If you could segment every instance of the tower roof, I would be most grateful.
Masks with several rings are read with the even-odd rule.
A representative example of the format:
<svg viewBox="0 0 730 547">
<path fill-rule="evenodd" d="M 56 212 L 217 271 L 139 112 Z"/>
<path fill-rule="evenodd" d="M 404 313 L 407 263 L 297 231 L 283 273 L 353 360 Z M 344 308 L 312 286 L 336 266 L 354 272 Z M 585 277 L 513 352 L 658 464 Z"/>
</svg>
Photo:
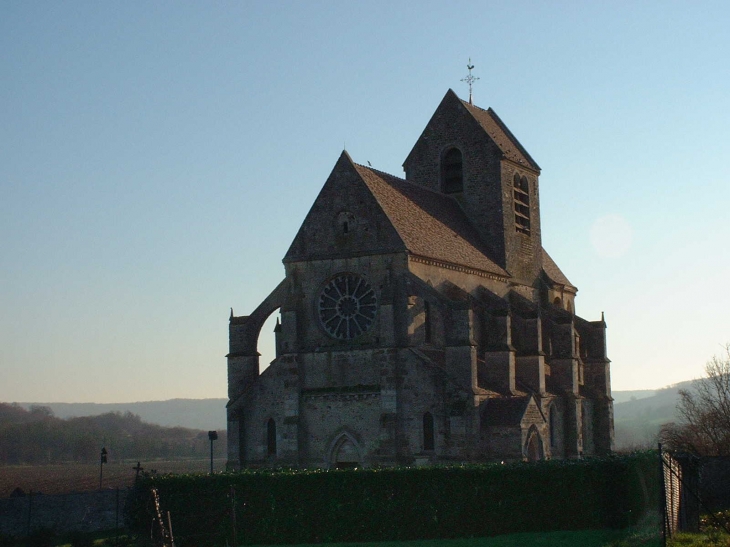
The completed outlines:
<svg viewBox="0 0 730 547">
<path fill-rule="evenodd" d="M 436 111 L 431 119 L 433 121 L 438 115 L 440 110 L 450 103 L 462 106 L 465 112 L 473 118 L 481 128 L 497 146 L 502 153 L 503 157 L 539 173 L 541 169 L 499 117 L 493 109 L 483 109 L 460 99 L 453 90 L 449 88 Z M 404 166 L 408 164 L 411 157 L 424 135 L 422 134 L 404 162 Z"/>
<path fill-rule="evenodd" d="M 539 172 L 541 170 L 539 166 L 502 121 L 492 108 L 483 109 L 460 99 L 459 100 L 500 149 L 506 158 Z"/>
<path fill-rule="evenodd" d="M 577 290 L 576 288 L 567 278 L 543 247 L 542 252 L 542 266 L 543 270 L 550 280 L 555 283 L 569 287 Z"/>
</svg>

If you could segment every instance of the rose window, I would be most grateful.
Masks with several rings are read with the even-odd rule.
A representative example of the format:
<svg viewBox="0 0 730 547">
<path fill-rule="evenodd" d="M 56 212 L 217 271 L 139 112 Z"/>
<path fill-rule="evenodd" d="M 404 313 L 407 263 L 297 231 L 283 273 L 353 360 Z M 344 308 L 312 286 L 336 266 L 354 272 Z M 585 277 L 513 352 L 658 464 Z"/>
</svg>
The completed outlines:
<svg viewBox="0 0 730 547">
<path fill-rule="evenodd" d="M 325 330 L 330 336 L 340 339 L 352 339 L 363 333 L 371 326 L 377 310 L 375 293 L 371 286 L 360 276 L 350 273 L 343 273 L 330 280 L 320 294 L 318 306 L 320 320 Z"/>
</svg>

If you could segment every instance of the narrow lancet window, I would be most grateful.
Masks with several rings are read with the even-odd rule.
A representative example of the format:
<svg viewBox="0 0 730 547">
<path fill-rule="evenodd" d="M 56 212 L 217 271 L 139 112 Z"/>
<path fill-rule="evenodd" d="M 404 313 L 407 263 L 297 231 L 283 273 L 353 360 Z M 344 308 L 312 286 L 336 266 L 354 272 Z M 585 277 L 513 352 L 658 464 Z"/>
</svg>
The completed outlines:
<svg viewBox="0 0 730 547">
<path fill-rule="evenodd" d="M 530 206 L 529 183 L 526 177 L 515 173 L 513 181 L 514 208 L 515 218 L 515 223 L 516 231 L 528 235 L 530 234 Z"/>
<path fill-rule="evenodd" d="M 423 417 L 423 442 L 424 450 L 434 450 L 434 419 L 432 413 L 426 412 Z"/>
<path fill-rule="evenodd" d="M 424 339 L 427 344 L 432 343 L 432 332 L 431 309 L 430 302 L 426 301 L 424 303 Z"/>
<path fill-rule="evenodd" d="M 450 148 L 444 154 L 442 158 L 441 170 L 442 180 L 443 193 L 457 193 L 463 191 L 463 167 L 462 154 L 460 150 L 456 148 Z"/>
<path fill-rule="evenodd" d="M 273 418 L 270 418 L 267 423 L 267 454 L 270 456 L 275 456 L 277 451 L 276 432 L 276 424 Z"/>
</svg>

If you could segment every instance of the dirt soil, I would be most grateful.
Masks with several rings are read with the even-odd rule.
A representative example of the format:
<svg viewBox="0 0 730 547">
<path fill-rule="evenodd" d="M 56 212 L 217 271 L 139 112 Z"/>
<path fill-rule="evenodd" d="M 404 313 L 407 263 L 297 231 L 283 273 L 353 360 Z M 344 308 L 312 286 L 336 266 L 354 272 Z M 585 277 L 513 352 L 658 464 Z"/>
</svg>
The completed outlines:
<svg viewBox="0 0 730 547">
<path fill-rule="evenodd" d="M 99 490 L 100 464 L 89 464 L 69 463 L 37 466 L 0 466 L 0 498 L 8 497 L 16 488 L 20 488 L 27 494 L 31 489 L 34 493 L 53 494 Z M 198 460 L 148 461 L 139 462 L 145 471 L 154 470 L 158 473 L 205 473 L 210 471 L 210 459 Z M 134 481 L 136 461 L 124 461 L 126 462 L 104 464 L 103 468 L 102 485 L 103 489 L 131 487 Z M 214 471 L 219 472 L 225 470 L 225 459 L 214 460 Z"/>
</svg>

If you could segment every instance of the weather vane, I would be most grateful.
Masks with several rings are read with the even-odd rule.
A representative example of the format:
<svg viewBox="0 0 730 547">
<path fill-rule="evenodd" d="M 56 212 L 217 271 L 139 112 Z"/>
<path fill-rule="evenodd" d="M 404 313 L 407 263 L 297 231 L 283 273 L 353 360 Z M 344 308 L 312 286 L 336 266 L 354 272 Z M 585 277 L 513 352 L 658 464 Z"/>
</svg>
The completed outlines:
<svg viewBox="0 0 730 547">
<path fill-rule="evenodd" d="M 465 78 L 461 79 L 462 82 L 466 82 L 469 87 L 469 104 L 473 104 L 472 99 L 472 89 L 473 83 L 480 79 L 477 77 L 473 76 L 471 72 L 474 66 L 471 62 L 470 57 L 467 66 L 469 73 Z"/>
</svg>

